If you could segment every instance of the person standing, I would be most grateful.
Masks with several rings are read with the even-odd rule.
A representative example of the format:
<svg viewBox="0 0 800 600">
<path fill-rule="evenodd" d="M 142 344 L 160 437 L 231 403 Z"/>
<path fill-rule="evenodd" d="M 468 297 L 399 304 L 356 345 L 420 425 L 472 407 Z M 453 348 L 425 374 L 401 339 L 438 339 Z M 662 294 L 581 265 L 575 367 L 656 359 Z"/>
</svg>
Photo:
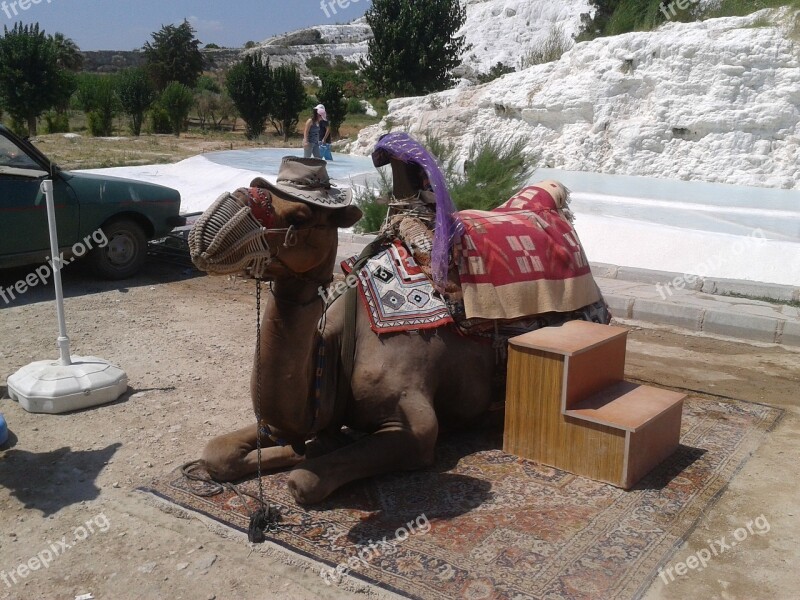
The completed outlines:
<svg viewBox="0 0 800 600">
<path fill-rule="evenodd" d="M 329 123 L 325 107 L 323 104 L 318 104 L 315 108 L 322 118 L 320 122 L 320 144 L 326 144 L 330 143 L 330 132 Z"/>
<path fill-rule="evenodd" d="M 312 117 L 307 120 L 304 130 L 304 158 L 321 158 L 320 149 L 320 123 L 323 119 L 323 115 L 327 116 L 323 109 L 323 114 L 315 107 L 312 112 Z"/>
</svg>

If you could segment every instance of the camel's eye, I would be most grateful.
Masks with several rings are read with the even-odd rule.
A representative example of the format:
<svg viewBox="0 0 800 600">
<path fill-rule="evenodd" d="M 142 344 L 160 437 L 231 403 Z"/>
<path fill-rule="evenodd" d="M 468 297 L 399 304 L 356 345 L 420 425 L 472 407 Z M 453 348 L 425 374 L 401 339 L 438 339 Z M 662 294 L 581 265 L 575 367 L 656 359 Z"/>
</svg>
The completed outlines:
<svg viewBox="0 0 800 600">
<path fill-rule="evenodd" d="M 309 224 L 313 219 L 313 215 L 311 211 L 308 207 L 303 206 L 298 210 L 294 211 L 286 217 L 286 220 L 289 225 L 298 228 L 304 227 Z"/>
</svg>

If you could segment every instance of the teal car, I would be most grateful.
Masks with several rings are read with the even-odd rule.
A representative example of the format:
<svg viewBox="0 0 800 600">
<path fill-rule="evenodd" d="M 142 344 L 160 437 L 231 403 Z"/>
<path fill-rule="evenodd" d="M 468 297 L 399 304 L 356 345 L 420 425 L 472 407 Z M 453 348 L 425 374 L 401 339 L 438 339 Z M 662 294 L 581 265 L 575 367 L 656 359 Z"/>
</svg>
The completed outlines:
<svg viewBox="0 0 800 600">
<path fill-rule="evenodd" d="M 128 278 L 140 270 L 146 258 L 148 240 L 163 238 L 176 227 L 185 224 L 185 219 L 179 215 L 181 199 L 178 191 L 162 186 L 120 178 L 72 172 L 60 169 L 32 144 L 0 125 L 0 269 L 42 263 L 51 255 L 45 199 L 40 190 L 42 180 L 53 179 L 59 244 L 65 258 L 85 256 L 100 276 L 112 279 Z"/>
</svg>

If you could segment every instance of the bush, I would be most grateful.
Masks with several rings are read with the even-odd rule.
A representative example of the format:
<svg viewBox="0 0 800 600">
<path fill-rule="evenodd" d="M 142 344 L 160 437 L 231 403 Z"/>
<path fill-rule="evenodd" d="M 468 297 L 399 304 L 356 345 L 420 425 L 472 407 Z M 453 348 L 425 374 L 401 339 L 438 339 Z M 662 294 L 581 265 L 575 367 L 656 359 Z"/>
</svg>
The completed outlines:
<svg viewBox="0 0 800 600">
<path fill-rule="evenodd" d="M 135 137 L 140 135 L 145 113 L 152 105 L 155 100 L 156 95 L 151 83 L 144 69 L 128 69 L 120 73 L 119 77 L 118 92 L 122 109 L 129 115 L 131 132 Z"/>
<path fill-rule="evenodd" d="M 525 141 L 520 139 L 515 142 L 497 142 L 479 138 L 471 147 L 464 172 L 459 170 L 455 144 L 426 133 L 424 144 L 437 159 L 446 181 L 451 195 L 458 209 L 490 210 L 505 202 L 525 185 L 532 169 L 533 159 L 525 154 Z M 377 202 L 378 197 L 391 197 L 393 189 L 392 178 L 385 169 L 379 169 L 380 180 L 376 186 L 368 186 L 357 192 L 354 197 L 356 203 L 365 215 L 354 227 L 358 233 L 373 233 L 379 231 L 382 226 L 389 208 Z"/>
<path fill-rule="evenodd" d="M 78 81 L 77 98 L 80 108 L 86 113 L 88 121 L 88 128 L 91 135 L 97 137 L 107 137 L 113 134 L 114 119 L 120 108 L 120 103 L 118 95 L 118 82 L 117 77 L 109 75 L 93 75 L 85 74 L 80 76 Z"/>
<path fill-rule="evenodd" d="M 67 133 L 70 131 L 69 118 L 66 113 L 59 113 L 52 111 L 45 114 L 45 133 L 51 134 L 58 133 Z"/>
<path fill-rule="evenodd" d="M 150 133 L 159 134 L 167 134 L 172 133 L 172 127 L 169 116 L 166 110 L 160 106 L 154 106 L 150 111 Z"/>
<path fill-rule="evenodd" d="M 364 234 L 378 233 L 382 227 L 388 212 L 388 205 L 377 203 L 378 198 L 391 198 L 393 191 L 391 172 L 386 168 L 378 169 L 379 179 L 376 186 L 370 185 L 358 189 L 354 196 L 354 201 L 363 213 L 362 219 L 353 227 L 357 233 Z"/>
<path fill-rule="evenodd" d="M 113 131 L 113 115 L 99 111 L 92 111 L 87 114 L 89 132 L 94 137 L 108 137 L 112 135 Z"/>
<path fill-rule="evenodd" d="M 190 88 L 183 84 L 176 82 L 171 82 L 163 91 L 158 101 L 159 105 L 163 108 L 167 115 L 170 123 L 172 132 L 176 137 L 180 136 L 181 131 L 183 131 L 190 112 L 194 104 L 194 96 Z"/>
<path fill-rule="evenodd" d="M 226 89 L 238 112 L 246 124 L 246 137 L 251 140 L 258 138 L 264 131 L 268 117 L 274 106 L 273 92 L 274 88 L 273 72 L 269 64 L 269 58 L 264 59 L 261 53 L 249 54 L 228 72 L 226 80 Z"/>
<path fill-rule="evenodd" d="M 506 74 L 512 73 L 516 71 L 515 67 L 508 66 L 499 61 L 486 73 L 477 75 L 477 79 L 480 84 L 484 84 L 494 80 Z"/>
<path fill-rule="evenodd" d="M 565 52 L 571 48 L 572 44 L 565 34 L 562 26 L 558 25 L 553 25 L 550 30 L 547 37 L 541 42 L 529 50 L 521 60 L 521 68 L 525 69 L 535 65 L 548 63 L 558 60 Z"/>
<path fill-rule="evenodd" d="M 435 136 L 427 135 L 425 144 L 438 160 L 446 179 L 451 196 L 459 210 L 490 210 L 505 202 L 524 185 L 530 174 L 533 160 L 525 152 L 526 143 L 522 138 L 514 142 L 494 141 L 484 138 L 477 139 L 471 146 L 463 171 L 459 170 L 455 145 L 451 142 L 445 142 Z"/>
<path fill-rule="evenodd" d="M 366 114 L 366 109 L 360 99 L 354 97 L 350 97 L 347 101 L 346 109 L 348 114 Z"/>
</svg>

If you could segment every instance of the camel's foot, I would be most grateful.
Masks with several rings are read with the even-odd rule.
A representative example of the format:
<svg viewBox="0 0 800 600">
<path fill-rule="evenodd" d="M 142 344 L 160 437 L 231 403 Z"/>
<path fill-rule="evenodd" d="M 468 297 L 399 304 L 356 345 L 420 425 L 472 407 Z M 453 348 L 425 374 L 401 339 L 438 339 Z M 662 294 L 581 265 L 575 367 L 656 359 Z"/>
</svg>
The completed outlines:
<svg viewBox="0 0 800 600">
<path fill-rule="evenodd" d="M 290 474 L 287 484 L 290 492 L 298 504 L 305 505 L 318 503 L 325 499 L 328 495 L 334 491 L 335 487 L 330 486 L 330 481 L 326 487 L 323 480 L 313 472 L 298 466 Z"/>
<path fill-rule="evenodd" d="M 214 438 L 206 446 L 202 455 L 202 460 L 210 476 L 216 481 L 225 482 L 234 481 L 258 472 L 258 456 L 256 448 L 255 427 L 251 426 L 237 431 Z M 268 471 L 295 466 L 304 460 L 303 456 L 297 455 L 290 446 L 283 447 L 266 445 L 262 448 L 261 457 L 261 470 Z"/>
</svg>

